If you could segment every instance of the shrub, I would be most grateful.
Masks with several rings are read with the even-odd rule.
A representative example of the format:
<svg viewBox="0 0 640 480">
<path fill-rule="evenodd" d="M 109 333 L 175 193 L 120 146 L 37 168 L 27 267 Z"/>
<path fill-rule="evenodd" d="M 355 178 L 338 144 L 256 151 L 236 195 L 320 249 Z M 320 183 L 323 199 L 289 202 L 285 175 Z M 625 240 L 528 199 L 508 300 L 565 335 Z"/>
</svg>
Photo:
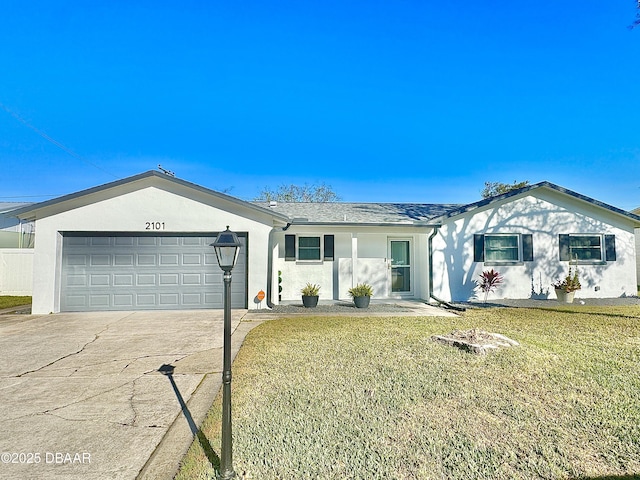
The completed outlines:
<svg viewBox="0 0 640 480">
<path fill-rule="evenodd" d="M 369 297 L 373 296 L 373 290 L 371 285 L 365 283 L 359 284 L 353 287 L 348 290 L 348 294 L 352 297 L 363 297 L 367 296 Z"/>
<path fill-rule="evenodd" d="M 303 296 L 318 296 L 319 294 L 320 286 L 316 284 L 307 283 L 305 287 L 301 290 L 301 292 Z"/>
<path fill-rule="evenodd" d="M 497 289 L 498 286 L 503 283 L 504 278 L 500 273 L 495 271 L 494 269 L 484 271 L 479 275 L 481 279 L 477 284 L 479 289 L 484 293 L 484 303 L 486 303 L 487 299 L 489 293 Z"/>
</svg>

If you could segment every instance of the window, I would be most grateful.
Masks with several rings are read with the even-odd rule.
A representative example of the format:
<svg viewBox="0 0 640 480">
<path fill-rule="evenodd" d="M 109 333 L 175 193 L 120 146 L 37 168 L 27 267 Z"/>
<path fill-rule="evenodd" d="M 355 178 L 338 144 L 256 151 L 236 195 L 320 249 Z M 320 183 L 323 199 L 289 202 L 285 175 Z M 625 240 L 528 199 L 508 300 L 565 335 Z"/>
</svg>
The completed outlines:
<svg viewBox="0 0 640 480">
<path fill-rule="evenodd" d="M 479 262 L 512 264 L 515 263 L 533 261 L 533 236 L 530 234 L 476 234 L 474 237 L 474 261 Z"/>
<path fill-rule="evenodd" d="M 320 260 L 321 256 L 320 245 L 320 237 L 298 237 L 298 260 Z"/>
<path fill-rule="evenodd" d="M 285 260 L 288 261 L 330 261 L 334 260 L 334 235 L 314 236 L 298 236 L 288 233 L 285 237 Z"/>
<path fill-rule="evenodd" d="M 605 261 L 616 261 L 615 235 L 585 234 L 559 234 L 559 252 L 561 261 L 574 261 L 588 263 L 599 263 Z"/>
<path fill-rule="evenodd" d="M 485 235 L 485 261 L 493 261 L 497 262 L 508 261 L 519 261 L 519 254 L 518 235 Z"/>
</svg>

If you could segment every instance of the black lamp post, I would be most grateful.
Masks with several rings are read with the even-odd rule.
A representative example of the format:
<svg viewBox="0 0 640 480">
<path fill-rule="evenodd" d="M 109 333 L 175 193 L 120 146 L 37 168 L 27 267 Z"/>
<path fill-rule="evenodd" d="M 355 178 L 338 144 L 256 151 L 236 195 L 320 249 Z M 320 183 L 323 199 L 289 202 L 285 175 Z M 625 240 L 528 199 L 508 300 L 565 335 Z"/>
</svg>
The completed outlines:
<svg viewBox="0 0 640 480">
<path fill-rule="evenodd" d="M 232 378 L 231 369 L 231 283 L 232 276 L 231 272 L 235 265 L 241 244 L 236 234 L 230 231 L 227 225 L 227 229 L 219 234 L 215 242 L 211 244 L 214 248 L 219 265 L 224 272 L 224 335 L 222 384 L 223 388 L 222 415 L 222 435 L 219 478 L 223 480 L 232 479 L 236 477 L 232 462 L 232 430 L 231 407 L 231 382 Z"/>
</svg>

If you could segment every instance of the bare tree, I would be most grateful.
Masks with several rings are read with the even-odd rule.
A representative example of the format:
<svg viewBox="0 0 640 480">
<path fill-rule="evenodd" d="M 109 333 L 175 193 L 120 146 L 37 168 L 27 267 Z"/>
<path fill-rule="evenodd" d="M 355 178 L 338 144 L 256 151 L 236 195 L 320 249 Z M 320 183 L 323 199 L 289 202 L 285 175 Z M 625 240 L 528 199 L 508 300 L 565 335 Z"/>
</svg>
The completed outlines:
<svg viewBox="0 0 640 480">
<path fill-rule="evenodd" d="M 628 27 L 631 29 L 640 26 L 640 0 L 637 0 L 637 3 L 636 8 L 639 10 L 637 14 L 636 13 L 636 18 L 634 22 Z"/>
<path fill-rule="evenodd" d="M 500 195 L 506 193 L 510 191 L 519 189 L 529 185 L 529 181 L 522 181 L 520 182 L 514 181 L 514 183 L 510 184 L 499 182 L 485 182 L 485 187 L 481 192 L 482 198 L 488 198 L 493 196 Z"/>
<path fill-rule="evenodd" d="M 264 187 L 255 201 L 270 201 L 293 202 L 303 202 L 322 203 L 339 201 L 340 198 L 332 187 L 323 183 L 319 184 L 309 185 L 305 183 L 304 185 L 297 185 L 293 184 L 280 186 L 276 189 L 272 189 L 268 187 Z"/>
</svg>

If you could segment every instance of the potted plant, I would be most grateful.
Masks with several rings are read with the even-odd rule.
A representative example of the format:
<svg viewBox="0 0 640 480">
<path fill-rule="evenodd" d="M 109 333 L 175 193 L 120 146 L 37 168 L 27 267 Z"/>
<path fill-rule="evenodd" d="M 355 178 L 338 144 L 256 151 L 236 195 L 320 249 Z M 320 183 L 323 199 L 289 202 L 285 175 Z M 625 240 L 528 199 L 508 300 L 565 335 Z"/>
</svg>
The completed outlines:
<svg viewBox="0 0 640 480">
<path fill-rule="evenodd" d="M 365 283 L 363 283 L 349 289 L 348 293 L 353 299 L 354 303 L 357 308 L 367 308 L 369 305 L 371 296 L 373 295 L 373 290 L 371 286 Z"/>
<path fill-rule="evenodd" d="M 577 266 L 574 273 L 571 268 L 570 266 L 567 276 L 563 279 L 551 284 L 555 289 L 558 301 L 568 303 L 572 303 L 575 295 L 575 291 L 580 290 L 581 286 L 578 275 L 578 270 Z"/>
<path fill-rule="evenodd" d="M 309 308 L 313 308 L 317 306 L 319 295 L 320 286 L 316 284 L 307 283 L 305 287 L 301 290 L 303 303 L 304 307 Z"/>
</svg>

